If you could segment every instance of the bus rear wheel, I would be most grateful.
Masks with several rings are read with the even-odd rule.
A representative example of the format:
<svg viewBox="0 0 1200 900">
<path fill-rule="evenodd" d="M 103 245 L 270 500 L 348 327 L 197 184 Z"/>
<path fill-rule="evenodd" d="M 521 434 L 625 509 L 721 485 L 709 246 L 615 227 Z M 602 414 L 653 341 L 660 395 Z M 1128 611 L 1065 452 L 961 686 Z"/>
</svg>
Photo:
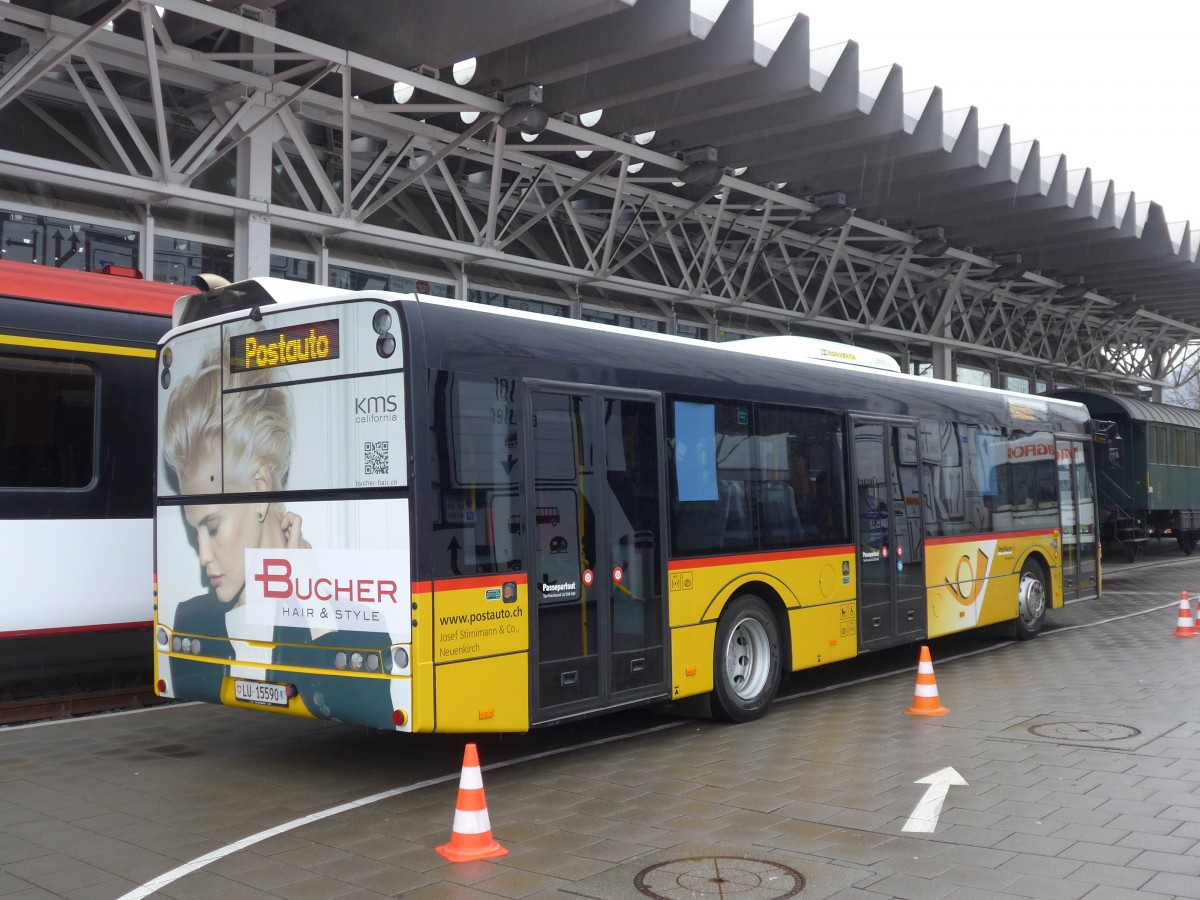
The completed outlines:
<svg viewBox="0 0 1200 900">
<path fill-rule="evenodd" d="M 1047 607 L 1047 590 L 1044 572 L 1040 565 L 1033 560 L 1026 560 L 1021 572 L 1019 591 L 1019 612 L 1016 624 L 1016 637 L 1020 640 L 1028 640 L 1038 636 L 1044 623 Z"/>
<path fill-rule="evenodd" d="M 713 717 L 722 721 L 738 723 L 750 721 L 761 717 L 776 694 L 780 681 L 780 640 L 776 621 L 766 603 L 755 595 L 745 594 L 732 601 L 723 613 L 718 623 L 714 660 L 714 691 L 709 702 Z"/>
</svg>

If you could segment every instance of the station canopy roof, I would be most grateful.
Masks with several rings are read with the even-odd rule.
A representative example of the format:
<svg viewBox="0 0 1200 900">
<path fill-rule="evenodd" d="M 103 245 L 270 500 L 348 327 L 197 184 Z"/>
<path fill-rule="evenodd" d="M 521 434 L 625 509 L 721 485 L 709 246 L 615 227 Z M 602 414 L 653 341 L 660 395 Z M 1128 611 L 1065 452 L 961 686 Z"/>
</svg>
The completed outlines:
<svg viewBox="0 0 1200 900">
<path fill-rule="evenodd" d="M 104 180 L 132 200 L 214 206 L 211 177 L 270 114 L 283 173 L 271 199 L 272 222 L 336 241 L 355 227 L 359 239 L 517 284 L 538 285 L 579 301 L 595 297 L 746 331 L 829 334 L 888 350 L 941 345 L 1010 370 L 1071 372 L 1105 385 L 1161 382 L 1200 333 L 1200 239 L 1186 222 L 1169 223 L 1161 205 L 1093 178 L 1084 161 L 1042 156 L 1037 141 L 1013 143 L 1008 125 L 981 122 L 975 108 L 946 110 L 939 87 L 911 89 L 898 65 L 862 71 L 855 43 L 815 48 L 804 15 L 755 26 L 752 0 L 373 0 L 333 3 L 322 0 L 165 0 L 156 9 L 128 0 L 11 0 L 0 28 L 7 63 L 0 89 L 4 126 L 16 97 L 43 112 L 65 101 L 106 120 L 132 163 L 92 147 L 67 156 L 73 168 L 42 164 L 0 131 L 0 178 L 33 177 L 94 192 Z M 148 141 L 139 157 L 112 118 L 123 104 Z M 87 179 L 88 170 L 108 166 L 122 177 Z"/>
</svg>

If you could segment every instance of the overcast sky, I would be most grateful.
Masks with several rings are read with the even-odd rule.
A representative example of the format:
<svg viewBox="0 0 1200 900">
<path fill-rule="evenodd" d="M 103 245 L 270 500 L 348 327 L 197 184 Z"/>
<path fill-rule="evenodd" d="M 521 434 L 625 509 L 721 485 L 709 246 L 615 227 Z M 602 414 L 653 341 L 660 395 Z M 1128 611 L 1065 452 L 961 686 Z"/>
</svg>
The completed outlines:
<svg viewBox="0 0 1200 900">
<path fill-rule="evenodd" d="M 1200 147 L 1200 116 L 1196 112 L 1200 67 L 1196 62 L 1200 39 L 1200 4 L 1189 0 L 1005 0 L 996 3 L 965 0 L 755 0 L 756 21 L 764 22 L 800 11 L 809 17 L 813 48 L 854 40 L 859 45 L 861 70 L 896 63 L 903 69 L 905 92 L 936 85 L 942 88 L 946 109 L 977 106 L 980 126 L 1008 123 L 1014 142 L 1039 139 L 1042 156 L 1065 154 L 1070 169 L 1089 167 L 1095 180 L 1114 181 L 1117 192 L 1134 191 L 1139 202 L 1154 201 L 1163 207 L 1168 222 L 1191 220 L 1193 230 L 1200 229 L 1200 179 L 1196 173 Z"/>
</svg>

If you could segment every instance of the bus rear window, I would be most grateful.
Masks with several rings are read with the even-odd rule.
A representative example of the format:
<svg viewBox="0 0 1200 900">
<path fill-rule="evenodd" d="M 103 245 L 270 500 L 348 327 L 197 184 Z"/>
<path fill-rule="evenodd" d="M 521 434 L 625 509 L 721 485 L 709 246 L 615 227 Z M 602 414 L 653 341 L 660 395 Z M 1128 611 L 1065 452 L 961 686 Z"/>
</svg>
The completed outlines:
<svg viewBox="0 0 1200 900">
<path fill-rule="evenodd" d="M 243 492 L 251 488 L 258 464 L 268 464 L 272 490 L 289 492 L 405 487 L 408 477 L 402 319 L 395 310 L 379 301 L 268 309 L 259 321 L 235 320 L 174 335 L 161 351 L 159 413 L 160 447 L 159 492 L 161 496 Z"/>
<path fill-rule="evenodd" d="M 96 380 L 93 370 L 83 364 L 5 356 L 0 356 L 0 488 L 84 488 L 92 482 L 94 471 Z"/>
</svg>

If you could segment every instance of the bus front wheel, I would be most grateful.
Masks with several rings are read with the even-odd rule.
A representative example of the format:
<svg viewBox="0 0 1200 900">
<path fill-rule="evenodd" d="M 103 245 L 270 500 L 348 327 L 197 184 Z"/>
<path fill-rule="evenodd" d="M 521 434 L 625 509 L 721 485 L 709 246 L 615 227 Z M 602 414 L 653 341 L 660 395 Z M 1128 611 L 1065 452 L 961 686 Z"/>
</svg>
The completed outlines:
<svg viewBox="0 0 1200 900">
<path fill-rule="evenodd" d="M 1020 640 L 1028 640 L 1037 636 L 1041 630 L 1045 619 L 1047 607 L 1047 589 L 1044 572 L 1040 565 L 1033 560 L 1026 560 L 1021 572 L 1019 591 L 1019 613 L 1016 625 L 1016 637 Z"/>
<path fill-rule="evenodd" d="M 776 621 L 766 603 L 757 596 L 746 594 L 732 601 L 723 613 L 718 624 L 714 657 L 714 690 L 710 702 L 712 714 L 717 720 L 739 723 L 760 718 L 774 697 L 780 682 L 780 641 Z"/>
</svg>

